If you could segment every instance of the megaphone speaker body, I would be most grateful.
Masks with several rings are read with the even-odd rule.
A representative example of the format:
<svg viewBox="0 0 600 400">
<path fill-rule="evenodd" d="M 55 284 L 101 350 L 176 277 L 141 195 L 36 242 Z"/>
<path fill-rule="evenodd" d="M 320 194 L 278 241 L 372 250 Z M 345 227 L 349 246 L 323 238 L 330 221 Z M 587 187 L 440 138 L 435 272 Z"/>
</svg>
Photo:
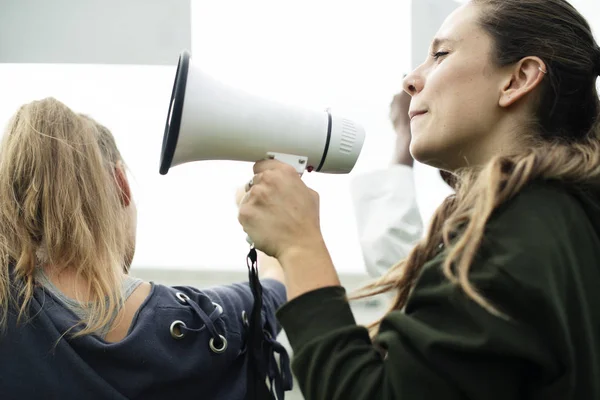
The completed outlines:
<svg viewBox="0 0 600 400">
<path fill-rule="evenodd" d="M 301 157 L 300 162 L 307 170 L 328 173 L 349 173 L 353 168 L 361 151 L 365 137 L 364 129 L 351 120 L 331 114 L 328 110 L 312 110 L 286 104 L 257 96 L 229 86 L 207 75 L 192 63 L 189 53 L 184 50 L 179 59 L 162 146 L 160 173 L 164 175 L 174 166 L 202 160 L 226 160 L 255 162 L 267 158 L 270 153 Z"/>
</svg>

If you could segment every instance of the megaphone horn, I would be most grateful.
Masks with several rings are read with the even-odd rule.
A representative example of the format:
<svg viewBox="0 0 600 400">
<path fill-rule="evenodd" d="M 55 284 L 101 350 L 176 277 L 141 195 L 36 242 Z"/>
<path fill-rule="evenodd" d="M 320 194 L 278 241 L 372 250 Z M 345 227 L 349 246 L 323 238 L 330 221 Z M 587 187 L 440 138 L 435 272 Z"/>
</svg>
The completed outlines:
<svg viewBox="0 0 600 400">
<path fill-rule="evenodd" d="M 163 139 L 159 174 L 166 175 L 171 167 L 190 162 L 205 160 L 226 160 L 255 162 L 269 157 L 294 165 L 301 174 L 304 170 L 328 173 L 349 173 L 354 168 L 365 139 L 364 128 L 349 119 L 334 115 L 328 110 L 310 110 L 259 97 L 228 86 L 209 76 L 192 63 L 189 52 L 183 51 L 179 57 Z"/>
</svg>

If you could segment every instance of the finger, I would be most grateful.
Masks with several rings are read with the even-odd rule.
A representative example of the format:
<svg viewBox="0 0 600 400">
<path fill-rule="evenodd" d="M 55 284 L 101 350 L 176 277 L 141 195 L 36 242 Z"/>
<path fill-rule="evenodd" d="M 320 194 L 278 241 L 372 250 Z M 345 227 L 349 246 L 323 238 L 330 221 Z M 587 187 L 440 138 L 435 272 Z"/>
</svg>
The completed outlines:
<svg viewBox="0 0 600 400">
<path fill-rule="evenodd" d="M 267 159 L 265 160 L 261 160 L 255 163 L 253 169 L 255 174 L 258 174 L 268 170 L 285 169 L 294 168 L 287 164 L 275 159 Z"/>
<path fill-rule="evenodd" d="M 254 184 L 254 177 L 253 177 L 245 184 L 244 189 L 245 192 L 248 192 Z"/>
<path fill-rule="evenodd" d="M 260 174 L 255 174 L 246 184 L 244 188 L 246 193 L 247 192 L 250 191 L 251 188 L 259 183 L 261 179 L 261 174 L 259 173 Z"/>
<path fill-rule="evenodd" d="M 239 200 L 238 207 L 239 208 L 243 206 L 241 205 L 244 205 L 248 199 L 250 194 L 249 192 L 245 192 Z"/>
</svg>

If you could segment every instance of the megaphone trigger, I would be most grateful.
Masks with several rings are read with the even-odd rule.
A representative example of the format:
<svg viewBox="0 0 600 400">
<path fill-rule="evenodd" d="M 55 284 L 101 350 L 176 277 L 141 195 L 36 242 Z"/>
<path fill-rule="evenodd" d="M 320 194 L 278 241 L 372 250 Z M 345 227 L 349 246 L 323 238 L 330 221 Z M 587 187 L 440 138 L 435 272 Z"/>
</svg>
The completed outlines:
<svg viewBox="0 0 600 400">
<path fill-rule="evenodd" d="M 274 159 L 290 165 L 296 169 L 301 177 L 305 171 L 310 167 L 307 165 L 308 157 L 289 154 L 280 153 L 272 152 L 267 152 L 267 159 Z"/>
</svg>

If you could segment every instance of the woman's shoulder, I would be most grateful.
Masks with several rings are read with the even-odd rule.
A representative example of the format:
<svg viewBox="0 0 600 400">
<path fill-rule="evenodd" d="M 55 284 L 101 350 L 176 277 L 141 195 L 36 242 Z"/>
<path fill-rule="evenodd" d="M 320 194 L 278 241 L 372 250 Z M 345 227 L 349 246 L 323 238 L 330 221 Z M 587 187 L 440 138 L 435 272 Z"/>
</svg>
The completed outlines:
<svg viewBox="0 0 600 400">
<path fill-rule="evenodd" d="M 202 288 L 181 285 L 177 286 L 170 286 L 154 283 L 147 304 L 141 307 L 152 310 L 150 318 L 158 317 L 156 310 L 162 310 L 159 314 L 171 319 L 178 315 L 188 313 L 203 320 L 205 315 L 213 317 L 218 316 L 220 321 L 224 324 L 224 328 L 232 334 L 241 335 L 245 331 L 248 317 L 251 313 L 255 300 L 248 281 Z M 274 336 L 280 331 L 275 319 L 275 312 L 286 300 L 285 286 L 280 282 L 273 280 L 267 279 L 261 281 L 264 325 Z"/>
<path fill-rule="evenodd" d="M 179 285 L 170 286 L 153 283 L 156 298 L 155 301 L 167 304 L 175 302 L 180 303 L 182 298 L 188 297 L 196 302 L 201 302 L 220 303 L 221 306 L 226 305 L 230 308 L 238 310 L 244 309 L 252 306 L 254 302 L 253 292 L 248 282 L 238 282 L 234 283 L 212 286 L 203 288 L 199 288 L 191 286 Z M 263 297 L 263 301 L 266 307 L 279 307 L 282 303 L 286 301 L 286 288 L 282 283 L 272 279 L 264 279 L 260 281 Z"/>
<path fill-rule="evenodd" d="M 249 302 L 253 303 L 252 290 L 248 282 L 240 282 L 211 286 L 202 288 L 185 285 L 166 285 L 159 283 L 151 282 L 153 287 L 153 296 L 156 297 L 156 301 L 168 301 L 179 300 L 182 296 L 188 296 L 195 299 L 206 298 L 214 300 L 221 300 L 236 303 L 243 305 Z M 277 300 L 285 301 L 286 293 L 285 287 L 282 283 L 272 279 L 264 279 L 260 281 L 263 291 L 263 295 L 270 297 L 277 297 Z"/>
<path fill-rule="evenodd" d="M 535 182 L 528 185 L 512 199 L 498 209 L 488 221 L 480 252 L 482 260 L 489 264 L 498 266 L 506 273 L 519 280 L 524 276 L 529 280 L 557 274 L 563 277 L 589 265 L 596 265 L 600 260 L 600 254 L 596 249 L 600 248 L 600 203 L 595 195 L 583 188 L 548 182 Z"/>
<path fill-rule="evenodd" d="M 551 233 L 547 239 L 563 240 L 557 234 L 565 235 L 574 229 L 584 227 L 589 228 L 593 226 L 600 228 L 600 199 L 583 188 L 554 182 L 535 181 L 527 185 L 516 195 L 498 208 L 492 215 L 488 223 L 488 234 L 516 237 L 525 242 L 536 241 Z"/>
</svg>

